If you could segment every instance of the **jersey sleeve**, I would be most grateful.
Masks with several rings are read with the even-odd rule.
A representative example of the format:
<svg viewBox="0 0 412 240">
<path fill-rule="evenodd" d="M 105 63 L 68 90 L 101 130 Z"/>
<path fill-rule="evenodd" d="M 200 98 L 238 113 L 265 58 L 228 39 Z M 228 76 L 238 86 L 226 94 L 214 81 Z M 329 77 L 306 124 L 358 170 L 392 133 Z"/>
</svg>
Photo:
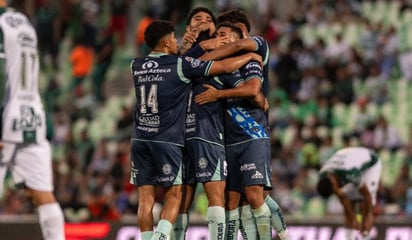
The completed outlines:
<svg viewBox="0 0 412 240">
<path fill-rule="evenodd" d="M 263 82 L 263 72 L 262 67 L 261 67 L 259 62 L 255 61 L 252 61 L 248 63 L 242 68 L 242 75 L 246 82 L 251 79 L 255 79 L 256 78 Z"/>
<path fill-rule="evenodd" d="M 201 45 L 197 44 L 195 46 L 190 49 L 184 54 L 182 55 L 187 56 L 189 56 L 194 58 L 198 58 L 204 54 L 206 52 L 199 46 Z"/>
<path fill-rule="evenodd" d="M 269 59 L 269 46 L 267 42 L 263 37 L 259 36 L 254 36 L 251 38 L 255 41 L 256 45 L 256 52 L 260 55 L 262 56 L 263 64 L 265 65 L 268 63 Z"/>
<path fill-rule="evenodd" d="M 194 58 L 188 56 L 178 57 L 178 73 L 181 79 L 186 82 L 187 81 L 191 82 L 190 81 L 190 79 L 201 76 L 209 76 L 209 72 L 212 65 L 214 61 L 204 61 Z"/>
</svg>

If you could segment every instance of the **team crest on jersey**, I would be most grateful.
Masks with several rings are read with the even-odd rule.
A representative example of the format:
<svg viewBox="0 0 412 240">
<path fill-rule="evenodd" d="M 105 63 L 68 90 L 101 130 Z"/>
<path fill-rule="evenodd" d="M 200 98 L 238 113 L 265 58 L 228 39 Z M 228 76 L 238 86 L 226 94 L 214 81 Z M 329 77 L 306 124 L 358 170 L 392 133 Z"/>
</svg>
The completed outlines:
<svg viewBox="0 0 412 240">
<path fill-rule="evenodd" d="M 16 131 L 21 131 L 19 130 L 27 131 L 31 131 L 36 130 L 37 127 L 41 126 L 41 119 L 40 115 L 36 115 L 32 106 L 22 105 L 20 109 L 20 119 L 14 119 L 13 124 L 13 130 Z"/>
<path fill-rule="evenodd" d="M 201 169 L 205 169 L 208 165 L 208 160 L 204 158 L 200 158 L 199 161 L 199 166 Z"/>
<path fill-rule="evenodd" d="M 159 65 L 156 61 L 150 60 L 148 61 L 144 63 L 143 62 L 142 68 L 144 69 L 157 68 Z"/>
<path fill-rule="evenodd" d="M 199 66 L 200 66 L 201 62 L 201 60 L 197 59 L 192 59 L 191 64 L 192 67 L 195 68 Z"/>
<path fill-rule="evenodd" d="M 167 175 L 171 174 L 172 168 L 170 164 L 164 164 L 162 168 L 163 173 L 166 175 Z"/>
</svg>

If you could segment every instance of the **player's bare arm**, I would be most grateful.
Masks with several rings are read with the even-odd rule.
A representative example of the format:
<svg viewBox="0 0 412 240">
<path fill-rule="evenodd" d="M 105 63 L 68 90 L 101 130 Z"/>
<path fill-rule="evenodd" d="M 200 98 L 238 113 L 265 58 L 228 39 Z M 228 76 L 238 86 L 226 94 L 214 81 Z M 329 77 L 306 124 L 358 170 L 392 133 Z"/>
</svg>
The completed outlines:
<svg viewBox="0 0 412 240">
<path fill-rule="evenodd" d="M 363 184 L 359 190 L 363 197 L 362 206 L 361 205 L 362 213 L 362 222 L 360 227 L 362 233 L 367 232 L 368 234 L 373 225 L 374 220 L 373 219 L 372 202 L 372 198 L 366 184 Z"/>
<path fill-rule="evenodd" d="M 199 94 L 195 98 L 195 102 L 201 105 L 211 102 L 217 101 L 217 100 L 222 98 L 241 97 L 245 97 L 250 98 L 251 102 L 255 104 L 258 107 L 264 109 L 265 107 L 265 98 L 260 90 L 261 86 L 260 79 L 254 78 L 239 86 L 234 88 L 219 90 L 210 85 L 205 84 L 204 86 L 207 90 Z"/>
<path fill-rule="evenodd" d="M 336 175 L 329 173 L 328 176 L 332 184 L 332 188 L 334 193 L 336 194 L 340 201 L 342 205 L 344 210 L 345 220 L 345 226 L 346 226 L 353 229 L 359 229 L 359 224 L 356 219 L 356 214 L 352 202 L 339 185 L 338 180 Z"/>
<path fill-rule="evenodd" d="M 209 72 L 209 75 L 214 76 L 212 75 L 225 74 L 230 73 L 240 68 L 246 64 L 251 61 L 257 61 L 262 64 L 262 59 L 260 55 L 251 52 L 238 56 L 224 59 L 213 63 Z M 203 60 L 202 58 L 199 59 Z"/>
<path fill-rule="evenodd" d="M 234 42 L 229 43 L 217 48 L 214 50 L 206 53 L 202 56 L 203 60 L 215 60 L 224 58 L 232 55 L 240 51 L 248 51 L 252 52 L 256 51 L 257 46 L 255 41 L 251 38 L 243 38 L 245 39 L 241 39 Z"/>
<path fill-rule="evenodd" d="M 199 44 L 202 49 L 206 51 L 210 51 L 216 49 L 221 46 L 226 45 L 224 44 L 230 43 L 230 41 L 229 37 L 225 36 L 221 37 L 222 36 L 217 36 L 217 37 L 207 40 L 202 41 L 200 44 Z"/>
</svg>

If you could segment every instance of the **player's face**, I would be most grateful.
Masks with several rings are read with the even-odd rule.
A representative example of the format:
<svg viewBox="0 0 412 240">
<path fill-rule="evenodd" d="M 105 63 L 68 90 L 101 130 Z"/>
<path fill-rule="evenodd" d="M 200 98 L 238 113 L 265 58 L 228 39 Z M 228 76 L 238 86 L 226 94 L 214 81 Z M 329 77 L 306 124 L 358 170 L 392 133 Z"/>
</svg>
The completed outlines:
<svg viewBox="0 0 412 240">
<path fill-rule="evenodd" d="M 208 13 L 204 12 L 197 12 L 191 19 L 190 24 L 190 28 L 194 28 L 209 29 L 211 33 L 212 32 L 213 32 L 215 28 L 212 18 Z"/>
<path fill-rule="evenodd" d="M 177 54 L 178 52 L 178 47 L 177 40 L 175 36 L 175 33 L 174 32 L 170 33 L 167 37 L 167 39 L 169 46 L 169 50 L 171 54 Z"/>
<path fill-rule="evenodd" d="M 233 42 L 239 39 L 240 38 L 238 34 L 235 32 L 230 29 L 232 28 L 226 27 L 219 27 L 221 28 L 217 29 L 216 34 L 219 37 L 228 37 L 230 40 L 230 42 Z"/>
</svg>

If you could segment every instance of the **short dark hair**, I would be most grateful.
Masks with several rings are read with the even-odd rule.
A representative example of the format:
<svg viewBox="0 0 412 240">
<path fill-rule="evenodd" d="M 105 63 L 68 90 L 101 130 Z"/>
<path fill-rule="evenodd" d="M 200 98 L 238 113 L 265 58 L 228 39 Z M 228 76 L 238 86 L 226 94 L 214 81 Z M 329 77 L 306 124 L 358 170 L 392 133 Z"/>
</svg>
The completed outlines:
<svg viewBox="0 0 412 240">
<path fill-rule="evenodd" d="M 212 12 L 212 11 L 205 7 L 197 7 L 193 9 L 192 9 L 189 14 L 186 20 L 186 26 L 190 25 L 191 20 L 193 17 L 195 15 L 200 12 L 204 12 L 210 15 L 214 24 L 216 25 L 216 19 Z"/>
<path fill-rule="evenodd" d="M 326 176 L 321 176 L 318 182 L 317 186 L 317 190 L 320 195 L 324 198 L 328 198 L 333 193 L 333 189 L 332 184 L 329 178 L 325 175 Z"/>
<path fill-rule="evenodd" d="M 146 44 L 152 49 L 156 47 L 161 39 L 165 36 L 173 32 L 174 32 L 174 28 L 171 22 L 163 20 L 156 20 L 149 24 L 144 33 L 144 39 Z"/>
<path fill-rule="evenodd" d="M 240 28 L 239 28 L 232 23 L 225 21 L 227 22 L 223 22 L 219 23 L 216 27 L 216 31 L 217 30 L 222 27 L 227 27 L 229 28 L 234 32 L 239 35 L 240 38 L 243 38 L 243 34 Z"/>
<path fill-rule="evenodd" d="M 242 10 L 238 9 L 236 10 L 231 10 L 224 12 L 220 15 L 218 16 L 217 20 L 218 24 L 222 22 L 226 22 L 227 21 L 233 23 L 243 23 L 246 27 L 248 32 L 250 32 L 251 28 L 251 26 L 247 16 Z"/>
</svg>

